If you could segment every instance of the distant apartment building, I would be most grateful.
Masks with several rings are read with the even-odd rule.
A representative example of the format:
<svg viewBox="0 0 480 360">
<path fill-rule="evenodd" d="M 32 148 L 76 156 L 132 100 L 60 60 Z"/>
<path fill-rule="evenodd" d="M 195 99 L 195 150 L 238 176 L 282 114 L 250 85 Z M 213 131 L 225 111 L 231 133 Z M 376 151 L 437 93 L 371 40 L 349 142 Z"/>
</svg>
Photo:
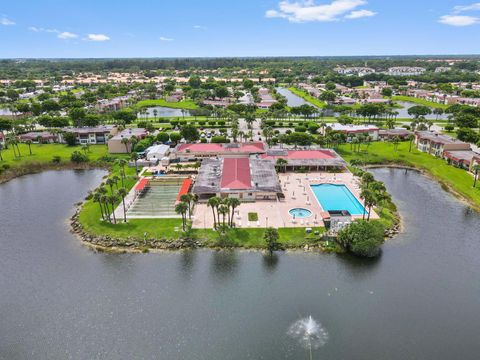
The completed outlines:
<svg viewBox="0 0 480 360">
<path fill-rule="evenodd" d="M 72 133 L 75 135 L 77 144 L 85 145 L 106 144 L 109 137 L 115 135 L 118 131 L 116 127 L 112 125 L 107 125 L 103 126 L 92 127 L 70 128 L 64 128 L 62 129 L 64 133 Z M 65 142 L 62 132 L 59 135 L 59 142 Z"/>
<path fill-rule="evenodd" d="M 393 129 L 385 129 L 379 130 L 379 139 L 385 141 L 391 140 L 395 138 L 398 138 L 402 140 L 406 140 L 409 136 L 413 134 L 413 132 L 409 130 L 402 128 L 395 128 Z"/>
<path fill-rule="evenodd" d="M 46 131 L 42 131 L 40 132 L 30 132 L 23 134 L 19 135 L 19 140 L 23 142 L 30 141 L 31 141 L 35 143 L 54 143 L 59 141 L 59 137 L 58 135 L 51 132 Z"/>
<path fill-rule="evenodd" d="M 452 68 L 450 67 L 438 67 L 435 69 L 435 73 L 442 73 L 446 72 L 451 71 Z"/>
<path fill-rule="evenodd" d="M 277 102 L 277 100 L 273 98 L 271 94 L 270 95 L 270 90 L 266 88 L 262 88 L 258 90 L 258 96 L 260 97 L 260 101 L 256 104 L 258 108 L 263 109 L 269 109 L 273 104 Z"/>
<path fill-rule="evenodd" d="M 369 74 L 375 73 L 375 69 L 366 67 L 337 67 L 333 70 L 339 74 L 346 75 L 356 75 L 362 77 Z"/>
<path fill-rule="evenodd" d="M 443 156 L 447 161 L 451 165 L 461 168 L 474 172 L 475 165 L 480 164 L 480 154 L 475 152 L 471 150 L 450 150 L 444 152 Z"/>
<path fill-rule="evenodd" d="M 437 157 L 443 157 L 445 151 L 457 151 L 464 150 L 468 151 L 471 149 L 470 144 L 463 142 L 446 135 L 430 131 L 419 131 L 415 133 L 416 138 L 415 141 L 418 149 L 423 152 L 428 153 Z"/>
<path fill-rule="evenodd" d="M 358 135 L 370 136 L 371 139 L 375 141 L 379 139 L 379 128 L 373 125 L 359 125 L 349 124 L 345 125 L 337 123 L 327 125 L 333 131 L 340 132 L 346 134 L 348 140 L 350 140 Z"/>
<path fill-rule="evenodd" d="M 105 99 L 99 100 L 95 106 L 96 110 L 100 112 L 104 112 L 117 111 L 129 105 L 130 101 L 130 96 L 121 96 L 111 99 Z"/>
<path fill-rule="evenodd" d="M 393 67 L 388 69 L 387 73 L 388 75 L 397 76 L 414 76 L 421 75 L 426 72 L 426 69 L 421 67 Z"/>
</svg>

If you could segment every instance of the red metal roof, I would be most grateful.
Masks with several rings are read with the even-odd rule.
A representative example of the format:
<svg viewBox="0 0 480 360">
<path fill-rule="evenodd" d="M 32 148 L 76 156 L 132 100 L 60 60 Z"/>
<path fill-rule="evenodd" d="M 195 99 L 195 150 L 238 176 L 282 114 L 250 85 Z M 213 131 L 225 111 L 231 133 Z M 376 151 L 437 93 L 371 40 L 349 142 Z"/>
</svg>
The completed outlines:
<svg viewBox="0 0 480 360">
<path fill-rule="evenodd" d="M 145 189 L 144 188 L 148 185 L 149 181 L 149 179 L 144 178 L 140 180 L 135 187 L 136 192 L 137 191 L 141 191 Z"/>
<path fill-rule="evenodd" d="M 189 192 L 191 184 L 192 184 L 192 179 L 190 178 L 184 180 L 182 185 L 177 196 L 176 202 L 180 201 L 181 196 L 186 194 Z"/>
<path fill-rule="evenodd" d="M 224 144 L 210 143 L 200 143 L 186 144 L 182 144 L 178 147 L 178 151 L 183 152 L 187 151 L 194 152 L 203 152 L 220 153 L 224 152 L 231 153 L 255 153 L 262 152 L 266 149 L 262 142 L 253 142 L 251 143 L 240 143 L 238 147 L 225 147 Z"/>
<path fill-rule="evenodd" d="M 265 155 L 260 156 L 264 159 L 276 159 L 280 158 L 285 159 L 297 159 L 295 160 L 304 159 L 333 159 L 337 157 L 334 153 L 328 150 L 289 150 L 286 156 L 278 155 L 273 156 L 271 155 Z"/>
<path fill-rule="evenodd" d="M 250 163 L 248 158 L 225 158 L 223 164 L 223 168 L 221 180 L 221 188 L 230 189 L 237 189 L 244 190 L 252 188 L 251 180 L 250 167 Z"/>
</svg>

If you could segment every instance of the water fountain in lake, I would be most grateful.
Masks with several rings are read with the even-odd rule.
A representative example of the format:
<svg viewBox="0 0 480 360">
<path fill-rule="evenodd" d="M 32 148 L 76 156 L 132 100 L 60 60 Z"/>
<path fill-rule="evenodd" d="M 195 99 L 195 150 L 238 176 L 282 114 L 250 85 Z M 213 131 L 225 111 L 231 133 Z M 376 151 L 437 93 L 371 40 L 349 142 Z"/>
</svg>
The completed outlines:
<svg viewBox="0 0 480 360">
<path fill-rule="evenodd" d="M 327 343 L 329 335 L 327 331 L 323 328 L 321 324 L 317 322 L 311 316 L 301 319 L 292 324 L 289 328 L 287 334 L 298 341 L 302 347 L 309 351 L 310 355 L 310 359 L 312 359 L 312 351 L 318 349 L 322 347 Z"/>
</svg>

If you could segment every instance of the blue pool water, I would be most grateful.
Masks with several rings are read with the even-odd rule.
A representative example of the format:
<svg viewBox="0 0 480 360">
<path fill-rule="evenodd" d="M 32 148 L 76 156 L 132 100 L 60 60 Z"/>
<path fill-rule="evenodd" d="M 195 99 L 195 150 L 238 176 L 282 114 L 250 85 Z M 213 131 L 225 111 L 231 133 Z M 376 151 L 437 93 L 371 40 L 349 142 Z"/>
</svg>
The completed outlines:
<svg viewBox="0 0 480 360">
<path fill-rule="evenodd" d="M 295 218 L 299 219 L 311 217 L 312 213 L 310 210 L 302 208 L 294 208 L 289 211 L 289 213 L 292 217 L 295 216 Z"/>
<path fill-rule="evenodd" d="M 312 190 L 323 209 L 327 211 L 347 210 L 352 215 L 362 215 L 364 212 L 364 207 L 350 191 L 345 185 L 327 184 L 320 184 L 318 185 L 311 185 Z"/>
</svg>

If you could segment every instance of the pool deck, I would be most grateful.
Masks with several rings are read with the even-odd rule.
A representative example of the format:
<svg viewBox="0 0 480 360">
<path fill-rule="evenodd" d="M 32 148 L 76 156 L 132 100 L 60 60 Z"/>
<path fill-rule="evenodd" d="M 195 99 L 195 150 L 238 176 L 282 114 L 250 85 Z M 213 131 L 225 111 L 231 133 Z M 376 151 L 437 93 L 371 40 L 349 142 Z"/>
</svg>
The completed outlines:
<svg viewBox="0 0 480 360">
<path fill-rule="evenodd" d="M 350 172 L 333 174 L 329 173 L 320 172 L 303 174 L 294 173 L 278 174 L 281 184 L 285 199 L 281 201 L 258 201 L 250 203 L 242 203 L 235 213 L 234 220 L 237 227 L 245 228 L 268 227 L 273 227 L 277 228 L 286 227 L 323 227 L 322 213 L 324 212 L 310 187 L 312 185 L 325 183 L 345 185 L 362 204 L 362 202 L 359 196 L 359 179 L 354 177 Z M 193 228 L 213 228 L 213 218 L 212 209 L 203 203 L 196 205 L 193 220 Z M 312 216 L 308 218 L 294 220 L 289 211 L 294 208 L 304 208 L 312 211 Z M 253 212 L 258 213 L 259 221 L 251 222 L 248 221 L 248 213 Z M 371 219 L 378 219 L 378 215 L 372 211 Z M 355 218 L 362 218 L 362 215 L 352 217 Z"/>
</svg>

